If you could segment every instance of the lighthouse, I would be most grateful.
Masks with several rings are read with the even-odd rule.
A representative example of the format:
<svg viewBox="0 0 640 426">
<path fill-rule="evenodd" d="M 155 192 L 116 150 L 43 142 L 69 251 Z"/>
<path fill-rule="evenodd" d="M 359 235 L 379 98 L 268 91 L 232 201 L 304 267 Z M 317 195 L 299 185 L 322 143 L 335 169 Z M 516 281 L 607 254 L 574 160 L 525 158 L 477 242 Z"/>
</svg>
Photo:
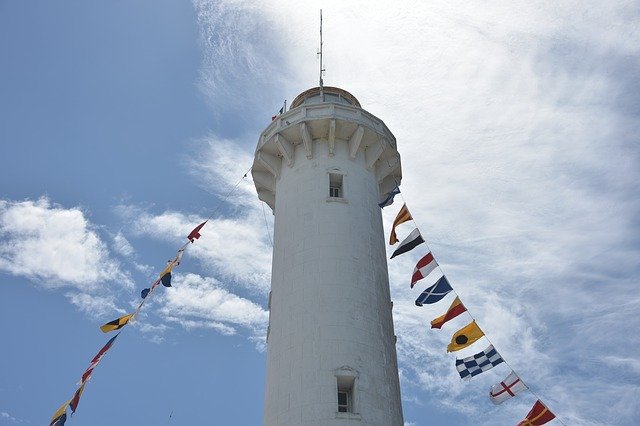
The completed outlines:
<svg viewBox="0 0 640 426">
<path fill-rule="evenodd" d="M 270 313 L 267 334 L 267 362 L 265 391 L 264 424 L 268 426 L 333 425 L 371 425 L 390 426 L 403 425 L 397 358 L 381 210 L 378 204 L 401 182 L 401 166 L 395 138 L 383 121 L 363 109 L 357 99 L 345 90 L 321 85 L 301 93 L 260 135 L 252 169 L 252 175 L 259 199 L 269 205 L 275 215 L 271 288 L 268 303 Z"/>
</svg>

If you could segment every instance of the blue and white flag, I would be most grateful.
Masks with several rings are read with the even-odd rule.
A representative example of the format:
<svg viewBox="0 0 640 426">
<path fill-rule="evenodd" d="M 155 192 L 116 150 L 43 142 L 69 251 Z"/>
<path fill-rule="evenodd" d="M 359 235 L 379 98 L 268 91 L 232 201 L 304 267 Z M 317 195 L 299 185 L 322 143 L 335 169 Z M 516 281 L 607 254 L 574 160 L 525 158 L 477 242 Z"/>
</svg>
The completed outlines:
<svg viewBox="0 0 640 426">
<path fill-rule="evenodd" d="M 396 185 L 387 195 L 387 196 L 384 201 L 378 204 L 380 208 L 383 208 L 392 204 L 395 196 L 396 195 L 400 193 L 399 187 Z"/>
<path fill-rule="evenodd" d="M 435 284 L 423 291 L 421 295 L 417 298 L 415 302 L 416 306 L 421 306 L 424 304 L 432 304 L 437 302 L 440 300 L 450 292 L 453 290 L 445 276 L 442 276 Z"/>
<path fill-rule="evenodd" d="M 504 362 L 499 353 L 494 349 L 493 345 L 489 345 L 485 350 L 472 356 L 462 359 L 456 359 L 456 368 L 460 375 L 461 379 L 466 380 L 470 380 L 472 377 L 489 370 L 500 363 Z"/>
</svg>

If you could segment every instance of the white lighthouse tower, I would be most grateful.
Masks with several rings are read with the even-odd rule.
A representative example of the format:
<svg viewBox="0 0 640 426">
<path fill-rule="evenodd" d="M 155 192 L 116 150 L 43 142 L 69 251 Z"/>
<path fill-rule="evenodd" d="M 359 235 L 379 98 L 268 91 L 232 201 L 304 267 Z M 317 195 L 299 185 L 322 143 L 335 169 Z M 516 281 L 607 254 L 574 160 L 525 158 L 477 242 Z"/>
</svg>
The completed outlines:
<svg viewBox="0 0 640 426">
<path fill-rule="evenodd" d="M 266 426 L 335 425 L 370 425 L 391 426 L 402 425 L 403 421 L 383 228 L 379 203 L 401 181 L 401 166 L 394 136 L 380 119 L 363 110 L 355 97 L 342 89 L 331 87 L 316 87 L 302 93 L 292 102 L 290 110 L 277 117 L 259 136 L 252 173 L 259 198 L 271 207 L 275 216 L 271 292 L 269 296 L 270 317 L 267 338 L 267 368 L 264 420 Z"/>
</svg>

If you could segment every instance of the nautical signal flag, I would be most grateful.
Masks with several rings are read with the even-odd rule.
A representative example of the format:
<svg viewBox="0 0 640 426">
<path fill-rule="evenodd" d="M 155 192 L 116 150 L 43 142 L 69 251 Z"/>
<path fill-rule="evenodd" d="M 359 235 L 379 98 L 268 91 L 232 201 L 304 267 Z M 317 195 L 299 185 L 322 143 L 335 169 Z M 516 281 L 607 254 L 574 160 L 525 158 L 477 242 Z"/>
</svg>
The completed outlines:
<svg viewBox="0 0 640 426">
<path fill-rule="evenodd" d="M 378 204 L 380 208 L 383 208 L 392 204 L 395 196 L 396 195 L 400 193 L 399 187 L 396 185 L 387 195 L 387 196 L 382 202 Z"/>
<path fill-rule="evenodd" d="M 554 414 L 538 399 L 531 410 L 527 415 L 525 419 L 519 422 L 517 426 L 534 426 L 543 425 L 555 418 L 555 414 Z"/>
<path fill-rule="evenodd" d="M 162 276 L 161 281 L 164 287 L 171 287 L 171 276 L 172 278 L 171 272 L 168 272 Z"/>
<path fill-rule="evenodd" d="M 459 350 L 469 346 L 485 335 L 474 320 L 473 321 L 461 329 L 456 332 L 452 337 L 451 341 L 447 348 L 447 352 L 451 352 Z"/>
<path fill-rule="evenodd" d="M 418 228 L 411 232 L 409 236 L 402 241 L 396 250 L 392 253 L 391 259 L 397 256 L 405 253 L 411 250 L 420 244 L 425 242 L 422 237 Z"/>
<path fill-rule="evenodd" d="M 187 237 L 193 244 L 194 240 L 195 239 L 199 239 L 201 235 L 199 232 L 202 228 L 208 221 L 207 219 L 206 221 L 200 224 L 191 231 Z"/>
<path fill-rule="evenodd" d="M 470 380 L 472 377 L 482 373 L 491 369 L 495 366 L 498 365 L 504 361 L 492 345 L 489 345 L 485 350 L 474 355 L 463 359 L 456 359 L 456 368 L 462 380 Z"/>
<path fill-rule="evenodd" d="M 410 287 L 413 288 L 416 283 L 430 274 L 434 269 L 438 267 L 438 264 L 434 258 L 431 252 L 428 252 L 423 258 L 419 260 L 414 269 L 413 274 L 411 279 L 411 283 Z"/>
<path fill-rule="evenodd" d="M 506 400 L 512 398 L 518 393 L 528 389 L 528 388 L 517 375 L 513 370 L 505 379 L 498 384 L 492 386 L 489 394 L 491 402 L 496 405 L 500 404 Z"/>
<path fill-rule="evenodd" d="M 63 426 L 65 423 L 67 419 L 66 414 L 66 410 L 70 403 L 70 401 L 67 401 L 61 405 L 59 409 L 55 412 L 50 422 L 50 426 Z"/>
<path fill-rule="evenodd" d="M 164 287 L 171 287 L 171 272 L 175 264 L 175 262 L 173 261 L 169 261 L 169 263 L 167 267 L 160 274 L 161 281 Z"/>
<path fill-rule="evenodd" d="M 431 321 L 431 328 L 435 328 L 440 329 L 445 323 L 461 314 L 466 311 L 466 307 L 460 301 L 459 297 L 456 297 L 447 311 L 444 315 L 442 315 Z"/>
<path fill-rule="evenodd" d="M 79 403 L 80 398 L 84 390 L 84 388 L 86 384 L 86 382 L 85 382 L 77 389 L 74 395 L 69 404 L 72 413 L 71 415 L 72 417 L 76 410 Z"/>
<path fill-rule="evenodd" d="M 101 326 L 100 329 L 105 333 L 112 331 L 118 330 L 125 326 L 133 316 L 135 314 L 128 314 L 117 319 L 109 322 Z"/>
<path fill-rule="evenodd" d="M 99 363 L 104 355 L 111 347 L 120 333 L 118 333 L 106 343 L 94 357 L 86 371 L 82 375 L 80 384 L 84 384 L 90 377 L 94 369 Z"/>
<path fill-rule="evenodd" d="M 423 306 L 423 304 L 429 304 L 436 303 L 453 290 L 446 277 L 442 276 L 435 284 L 428 288 L 424 290 L 422 294 L 417 298 L 415 302 L 416 306 Z"/>
<path fill-rule="evenodd" d="M 390 235 L 390 239 L 389 244 L 392 245 L 396 244 L 399 240 L 397 238 L 395 230 L 396 226 L 407 221 L 412 220 L 412 217 L 406 205 L 407 204 L 403 204 L 394 221 Z"/>
</svg>

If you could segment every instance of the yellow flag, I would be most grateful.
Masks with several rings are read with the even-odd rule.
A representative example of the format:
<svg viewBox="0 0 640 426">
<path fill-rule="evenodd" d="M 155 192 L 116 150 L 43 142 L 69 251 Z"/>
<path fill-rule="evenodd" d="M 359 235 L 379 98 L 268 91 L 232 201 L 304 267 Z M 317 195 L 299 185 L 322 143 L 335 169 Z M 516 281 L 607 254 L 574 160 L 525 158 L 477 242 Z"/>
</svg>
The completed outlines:
<svg viewBox="0 0 640 426">
<path fill-rule="evenodd" d="M 165 275 L 172 272 L 173 267 L 175 266 L 175 262 L 171 261 L 169 264 L 160 274 L 160 278 L 161 278 Z"/>
<path fill-rule="evenodd" d="M 131 318 L 134 314 L 129 314 L 109 322 L 101 326 L 100 329 L 105 333 L 116 330 L 118 330 L 128 323 Z"/>
<path fill-rule="evenodd" d="M 391 229 L 389 244 L 393 245 L 399 241 L 396 235 L 395 229 L 397 225 L 413 219 L 405 203 L 402 207 L 396 217 L 393 223 L 392 230 Z"/>
<path fill-rule="evenodd" d="M 71 401 L 67 401 L 61 405 L 59 409 L 55 412 L 52 418 L 50 423 L 53 423 L 65 414 L 66 414 L 66 410 L 70 402 Z"/>
<path fill-rule="evenodd" d="M 461 329 L 456 332 L 452 337 L 451 342 L 447 348 L 447 352 L 451 352 L 459 350 L 469 346 L 476 341 L 481 338 L 484 334 L 474 320 L 470 323 Z"/>
</svg>

